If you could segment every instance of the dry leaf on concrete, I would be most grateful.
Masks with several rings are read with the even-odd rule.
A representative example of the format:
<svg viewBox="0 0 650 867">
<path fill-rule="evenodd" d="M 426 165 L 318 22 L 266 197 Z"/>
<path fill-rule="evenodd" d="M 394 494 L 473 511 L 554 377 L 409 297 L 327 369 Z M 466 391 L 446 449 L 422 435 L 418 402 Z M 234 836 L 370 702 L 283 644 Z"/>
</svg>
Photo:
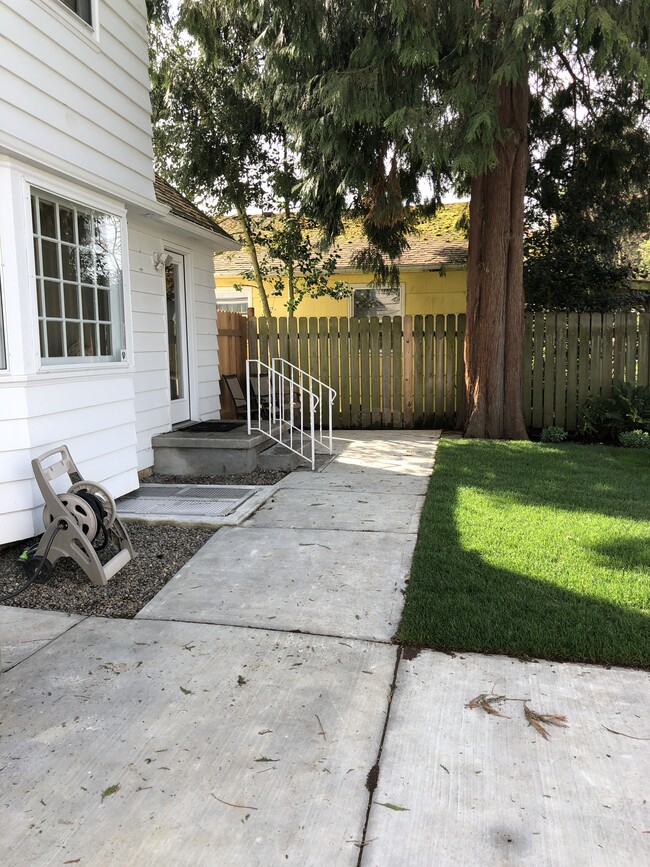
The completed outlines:
<svg viewBox="0 0 650 867">
<path fill-rule="evenodd" d="M 493 705 L 499 702 L 506 700 L 506 695 L 486 694 L 484 693 L 477 696 L 466 704 L 465 707 L 471 709 L 475 709 L 479 708 L 485 711 L 486 713 L 504 718 L 510 718 L 495 709 Z"/>
<path fill-rule="evenodd" d="M 542 714 L 535 711 L 524 705 L 524 710 L 525 716 L 530 725 L 547 741 L 549 738 L 549 734 L 544 728 L 542 724 L 547 725 L 552 725 L 560 727 L 568 727 L 566 716 L 558 714 Z"/>
</svg>

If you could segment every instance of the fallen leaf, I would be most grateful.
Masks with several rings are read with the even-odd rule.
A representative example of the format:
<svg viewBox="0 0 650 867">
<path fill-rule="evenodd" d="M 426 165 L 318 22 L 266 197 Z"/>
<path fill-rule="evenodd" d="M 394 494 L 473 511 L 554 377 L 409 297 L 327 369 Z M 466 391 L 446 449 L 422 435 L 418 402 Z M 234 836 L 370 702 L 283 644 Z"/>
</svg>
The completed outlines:
<svg viewBox="0 0 650 867">
<path fill-rule="evenodd" d="M 193 694 L 192 691 L 191 691 L 187 689 L 182 686 L 179 687 L 179 688 L 184 695 L 188 695 Z"/>
<path fill-rule="evenodd" d="M 121 787 L 119 783 L 118 784 L 114 784 L 110 786 L 101 793 L 101 797 L 102 801 L 106 798 L 114 794 L 119 791 Z"/>
<path fill-rule="evenodd" d="M 486 694 L 484 693 L 477 696 L 466 704 L 465 707 L 471 709 L 476 709 L 478 708 L 484 710 L 486 713 L 504 718 L 510 718 L 495 709 L 493 705 L 499 702 L 506 700 L 506 695 Z"/>
<path fill-rule="evenodd" d="M 524 713 L 526 718 L 529 723 L 545 740 L 549 740 L 549 733 L 543 728 L 542 723 L 546 725 L 552 725 L 560 727 L 568 727 L 566 716 L 558 714 L 542 714 L 535 711 L 524 705 Z"/>
<path fill-rule="evenodd" d="M 393 804 L 389 802 L 381 803 L 383 802 L 374 802 L 380 805 L 390 809 L 394 811 L 410 811 L 409 809 L 402 806 Z"/>
<path fill-rule="evenodd" d="M 263 756 L 261 757 L 253 760 L 256 762 L 277 762 L 280 760 L 278 759 L 274 759 L 266 757 L 267 756 Z"/>
</svg>

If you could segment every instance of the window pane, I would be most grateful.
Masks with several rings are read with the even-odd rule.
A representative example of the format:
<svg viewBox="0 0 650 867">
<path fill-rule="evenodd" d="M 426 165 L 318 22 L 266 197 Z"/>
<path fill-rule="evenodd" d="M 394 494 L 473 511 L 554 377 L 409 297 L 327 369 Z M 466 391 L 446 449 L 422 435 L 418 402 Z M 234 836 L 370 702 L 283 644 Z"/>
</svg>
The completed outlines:
<svg viewBox="0 0 650 867">
<path fill-rule="evenodd" d="M 66 319 L 79 319 L 79 307 L 78 290 L 76 285 L 64 284 L 64 295 L 65 315 Z"/>
<path fill-rule="evenodd" d="M 75 247 L 67 246 L 62 246 L 62 260 L 63 278 L 66 280 L 77 280 L 77 252 Z"/>
<path fill-rule="evenodd" d="M 45 316 L 49 318 L 58 318 L 62 316 L 60 292 L 60 284 L 56 282 L 45 281 L 44 287 L 45 301 Z"/>
<path fill-rule="evenodd" d="M 57 238 L 56 227 L 56 207 L 54 203 L 41 201 L 39 209 L 40 217 L 40 234 L 47 237 L 53 238 Z"/>
<path fill-rule="evenodd" d="M 112 354 L 112 330 L 110 325 L 100 325 L 99 329 L 100 337 L 100 354 L 106 356 Z"/>
<path fill-rule="evenodd" d="M 66 323 L 66 330 L 67 352 L 68 357 L 81 355 L 81 327 L 79 323 Z"/>
<path fill-rule="evenodd" d="M 353 295 L 354 301 L 354 317 L 366 316 L 370 317 L 393 316 L 399 316 L 401 312 L 401 291 L 399 287 L 394 289 L 372 288 L 355 290 Z"/>
<path fill-rule="evenodd" d="M 60 207 L 59 210 L 60 222 L 61 240 L 71 243 L 75 243 L 74 230 L 74 226 L 75 222 L 74 217 L 74 212 L 68 208 Z"/>
<path fill-rule="evenodd" d="M 83 327 L 84 341 L 84 354 L 87 356 L 94 356 L 97 354 L 96 349 L 96 341 L 95 326 L 92 324 L 84 323 Z"/>
<path fill-rule="evenodd" d="M 82 306 L 83 318 L 86 320 L 92 320 L 96 319 L 95 297 L 94 288 L 84 286 L 82 289 Z"/>
<path fill-rule="evenodd" d="M 98 309 L 98 319 L 101 321 L 110 321 L 110 291 L 101 289 L 98 289 L 97 293 Z"/>
<path fill-rule="evenodd" d="M 78 213 L 77 217 L 78 233 L 78 241 L 81 246 L 88 246 L 91 244 L 92 236 L 92 220 L 90 215 Z"/>
<path fill-rule="evenodd" d="M 62 323 L 55 321 L 47 321 L 47 331 L 48 355 L 50 357 L 63 357 L 63 338 Z"/>
<path fill-rule="evenodd" d="M 91 13 L 91 0 L 62 0 L 65 6 L 77 15 L 88 24 L 92 24 Z"/>
<path fill-rule="evenodd" d="M 58 244 L 50 241 L 41 241 L 43 276 L 57 278 L 59 277 L 58 250 Z"/>
</svg>

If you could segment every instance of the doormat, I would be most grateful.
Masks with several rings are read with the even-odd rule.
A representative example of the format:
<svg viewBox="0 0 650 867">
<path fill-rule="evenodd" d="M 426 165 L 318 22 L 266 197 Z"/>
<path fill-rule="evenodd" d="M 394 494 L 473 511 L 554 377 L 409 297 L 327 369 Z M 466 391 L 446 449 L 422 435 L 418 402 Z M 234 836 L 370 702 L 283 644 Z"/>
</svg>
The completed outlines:
<svg viewBox="0 0 650 867">
<path fill-rule="evenodd" d="M 235 420 L 231 421 L 225 420 L 208 420 L 192 424 L 177 432 L 212 432 L 217 433 L 228 432 L 237 429 L 246 425 L 247 422 Z"/>
</svg>

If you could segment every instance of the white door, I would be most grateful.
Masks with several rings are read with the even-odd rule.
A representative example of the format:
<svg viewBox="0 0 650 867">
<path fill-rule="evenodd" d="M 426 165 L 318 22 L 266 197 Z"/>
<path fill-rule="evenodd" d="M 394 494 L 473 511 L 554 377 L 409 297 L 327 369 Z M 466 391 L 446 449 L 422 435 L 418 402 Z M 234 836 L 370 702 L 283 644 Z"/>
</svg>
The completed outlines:
<svg viewBox="0 0 650 867">
<path fill-rule="evenodd" d="M 172 424 L 178 424 L 190 419 L 190 400 L 189 387 L 186 289 L 184 256 L 166 251 L 164 252 L 173 258 L 165 269 L 167 319 L 168 329 L 169 373 L 170 383 L 171 413 Z"/>
</svg>

